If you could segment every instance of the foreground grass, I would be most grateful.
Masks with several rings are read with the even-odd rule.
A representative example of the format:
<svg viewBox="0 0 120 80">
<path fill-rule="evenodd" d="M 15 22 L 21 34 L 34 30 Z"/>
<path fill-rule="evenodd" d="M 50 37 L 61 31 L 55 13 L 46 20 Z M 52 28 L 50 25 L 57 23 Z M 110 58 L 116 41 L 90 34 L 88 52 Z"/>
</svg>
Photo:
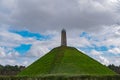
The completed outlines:
<svg viewBox="0 0 120 80">
<path fill-rule="evenodd" d="M 26 76 L 0 76 L 0 80 L 120 80 L 120 75 L 103 75 L 99 76 L 97 75 L 72 75 L 74 76 L 70 75 L 72 76 L 68 75 L 70 76 L 64 75 L 45 75 L 47 76 L 43 75 L 45 76 L 32 76 L 34 77 L 30 76 L 32 77 Z"/>
</svg>

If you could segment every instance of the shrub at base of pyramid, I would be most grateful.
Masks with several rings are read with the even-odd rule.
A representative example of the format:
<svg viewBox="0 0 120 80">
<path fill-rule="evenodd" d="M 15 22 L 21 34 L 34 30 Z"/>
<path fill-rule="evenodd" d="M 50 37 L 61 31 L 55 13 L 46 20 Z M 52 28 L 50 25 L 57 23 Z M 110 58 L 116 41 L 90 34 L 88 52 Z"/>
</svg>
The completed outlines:
<svg viewBox="0 0 120 80">
<path fill-rule="evenodd" d="M 47 75 L 51 74 L 64 75 L 62 74 L 69 75 L 113 75 L 117 74 L 105 66 L 101 64 L 95 60 L 91 58 L 83 53 L 74 48 L 65 46 L 63 46 L 55 48 L 45 55 L 39 59 L 29 66 L 24 70 L 20 73 L 17 75 L 22 76 L 34 76 Z"/>
</svg>

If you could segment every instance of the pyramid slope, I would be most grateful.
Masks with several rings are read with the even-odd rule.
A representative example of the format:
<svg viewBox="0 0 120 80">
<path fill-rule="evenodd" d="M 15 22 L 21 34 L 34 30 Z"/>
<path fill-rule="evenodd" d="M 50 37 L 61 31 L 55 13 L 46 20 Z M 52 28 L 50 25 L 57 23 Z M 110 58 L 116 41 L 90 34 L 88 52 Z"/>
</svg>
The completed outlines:
<svg viewBox="0 0 120 80">
<path fill-rule="evenodd" d="M 52 50 L 47 54 L 33 63 L 20 73 L 18 74 L 21 75 L 25 75 L 34 76 L 50 74 L 59 74 L 57 75 L 62 74 L 73 75 L 78 74 L 83 75 L 88 74 L 92 75 L 90 74 L 97 75 L 112 75 L 117 74 L 111 70 L 98 62 L 86 55 L 74 48 L 70 47 L 66 47 L 62 46 L 62 47 L 55 48 Z"/>
</svg>

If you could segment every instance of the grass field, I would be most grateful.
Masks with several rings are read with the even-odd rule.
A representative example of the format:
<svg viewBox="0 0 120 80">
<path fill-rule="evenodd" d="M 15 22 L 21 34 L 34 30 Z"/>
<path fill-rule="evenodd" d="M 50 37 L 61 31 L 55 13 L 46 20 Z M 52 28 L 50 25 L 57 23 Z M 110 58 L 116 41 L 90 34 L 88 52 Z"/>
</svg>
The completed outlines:
<svg viewBox="0 0 120 80">
<path fill-rule="evenodd" d="M 19 72 L 18 76 L 34 76 L 47 75 L 51 74 L 62 75 L 60 74 L 65 75 L 113 75 L 117 74 L 105 66 L 101 64 L 95 60 L 91 58 L 83 53 L 77 50 L 76 48 L 70 47 L 60 46 L 62 47 L 59 47 L 55 48 L 48 53 L 46 55 L 39 59 L 29 66 L 24 70 L 20 73 Z"/>
</svg>

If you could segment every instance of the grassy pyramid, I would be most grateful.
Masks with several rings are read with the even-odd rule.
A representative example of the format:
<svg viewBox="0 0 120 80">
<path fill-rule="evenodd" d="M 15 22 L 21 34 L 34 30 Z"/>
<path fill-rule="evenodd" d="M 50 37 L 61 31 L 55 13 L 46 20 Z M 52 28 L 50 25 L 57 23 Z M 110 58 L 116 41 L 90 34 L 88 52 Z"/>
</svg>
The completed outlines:
<svg viewBox="0 0 120 80">
<path fill-rule="evenodd" d="M 20 73 L 17 75 L 23 76 L 21 75 L 26 76 L 24 75 L 33 76 L 46 75 L 51 74 L 64 75 L 62 74 L 69 75 L 112 75 L 117 74 L 105 66 L 101 64 L 95 60 L 91 58 L 83 53 L 79 51 L 75 48 L 71 47 L 62 46 L 60 47 L 55 48 L 45 55 L 39 59 L 29 66 L 24 70 Z"/>
</svg>

